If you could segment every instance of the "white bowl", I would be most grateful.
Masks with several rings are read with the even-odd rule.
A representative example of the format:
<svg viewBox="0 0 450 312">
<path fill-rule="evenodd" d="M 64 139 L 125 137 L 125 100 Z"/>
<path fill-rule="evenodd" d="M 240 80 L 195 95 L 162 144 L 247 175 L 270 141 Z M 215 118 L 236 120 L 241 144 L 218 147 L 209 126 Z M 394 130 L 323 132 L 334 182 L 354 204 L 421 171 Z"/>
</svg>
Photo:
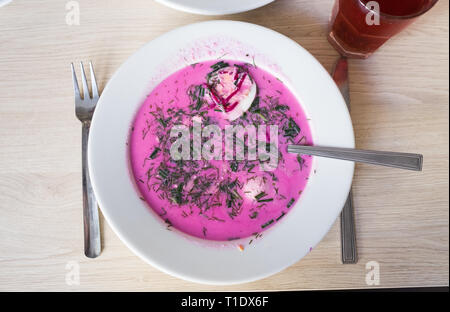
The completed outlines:
<svg viewBox="0 0 450 312">
<path fill-rule="evenodd" d="M 178 10 L 185 11 L 190 13 L 206 15 L 219 15 L 232 14 L 252 10 L 258 8 L 274 1 L 275 0 L 206 0 L 155 0 L 158 2 Z"/>
<path fill-rule="evenodd" d="M 310 121 L 313 140 L 316 145 L 354 148 L 354 136 L 350 116 L 340 92 L 327 72 L 313 56 L 292 40 L 272 30 L 253 24 L 229 21 L 211 21 L 186 26 L 172 31 L 148 43 L 133 55 L 118 69 L 105 88 L 99 101 L 93 118 L 88 149 L 91 179 L 100 207 L 109 224 L 126 245 L 147 262 L 165 272 L 183 279 L 208 284 L 228 284 L 248 282 L 263 278 L 278 272 L 300 260 L 324 237 L 340 213 L 350 189 L 355 165 L 350 162 L 314 157 L 312 174 L 300 199 L 280 223 L 266 231 L 249 245 L 250 239 L 228 242 L 216 242 L 197 239 L 176 231 L 168 231 L 162 221 L 139 197 L 129 166 L 127 142 L 130 128 L 136 112 L 150 91 L 168 75 L 189 64 L 221 57 L 255 63 L 281 79 L 298 98 Z M 242 253 L 237 247 L 240 243 L 246 247 Z"/>
<path fill-rule="evenodd" d="M 11 2 L 13 0 L 0 0 L 0 7 L 1 7 Z"/>
</svg>

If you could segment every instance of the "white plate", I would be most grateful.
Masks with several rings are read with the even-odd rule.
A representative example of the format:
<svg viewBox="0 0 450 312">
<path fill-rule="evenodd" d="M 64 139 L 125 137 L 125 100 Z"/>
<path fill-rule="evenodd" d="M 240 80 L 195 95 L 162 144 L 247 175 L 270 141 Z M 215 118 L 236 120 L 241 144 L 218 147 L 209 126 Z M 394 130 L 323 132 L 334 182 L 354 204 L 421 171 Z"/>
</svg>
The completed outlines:
<svg viewBox="0 0 450 312">
<path fill-rule="evenodd" d="M 11 2 L 13 0 L 0 0 L 0 7 L 1 7 Z"/>
<path fill-rule="evenodd" d="M 275 0 L 154 0 L 160 3 L 164 4 L 172 8 L 179 10 L 197 14 L 210 15 L 219 15 L 232 14 L 252 10 L 263 6 L 274 1 Z"/>
<path fill-rule="evenodd" d="M 315 157 L 313 164 L 315 172 L 311 177 L 300 199 L 283 221 L 263 233 L 263 237 L 249 245 L 249 239 L 230 242 L 214 242 L 193 238 L 176 231 L 168 231 L 159 217 L 140 200 L 129 169 L 127 141 L 130 127 L 136 112 L 149 92 L 167 76 L 188 64 L 223 57 L 254 63 L 280 78 L 298 98 L 309 118 L 314 144 L 326 146 L 354 147 L 354 136 L 350 116 L 340 92 L 327 72 L 313 56 L 292 40 L 274 31 L 252 24 L 229 21 L 212 21 L 186 26 L 172 31 L 150 42 L 134 54 L 118 69 L 105 88 L 96 109 L 92 123 L 89 145 L 90 174 L 100 207 L 109 224 L 126 245 L 147 262 L 163 271 L 183 279 L 208 284 L 228 284 L 248 282 L 263 278 L 278 272 L 300 260 L 324 237 L 341 211 L 351 186 L 354 163 Z M 242 253 L 237 246 L 242 243 L 246 248 Z"/>
</svg>

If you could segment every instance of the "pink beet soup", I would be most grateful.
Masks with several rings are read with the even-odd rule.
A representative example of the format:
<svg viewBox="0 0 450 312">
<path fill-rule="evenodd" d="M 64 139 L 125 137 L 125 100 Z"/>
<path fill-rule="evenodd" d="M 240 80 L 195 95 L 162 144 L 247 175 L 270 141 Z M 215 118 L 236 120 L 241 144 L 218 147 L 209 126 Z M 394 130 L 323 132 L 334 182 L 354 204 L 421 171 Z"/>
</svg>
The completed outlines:
<svg viewBox="0 0 450 312">
<path fill-rule="evenodd" d="M 129 139 L 129 152 L 132 171 L 142 199 L 162 219 L 169 230 L 173 228 L 199 238 L 218 241 L 228 241 L 256 235 L 282 221 L 299 199 L 308 181 L 312 164 L 312 157 L 287 154 L 287 144 L 298 144 L 313 145 L 307 118 L 296 98 L 282 82 L 271 74 L 255 65 L 230 60 L 202 62 L 185 67 L 165 79 L 150 93 L 136 114 Z M 194 157 L 194 148 L 190 153 L 191 159 L 174 159 L 171 154 L 171 147 L 178 138 L 170 135 L 173 126 L 180 125 L 193 129 L 194 119 L 203 126 L 216 125 L 223 129 L 227 126 L 278 125 L 278 143 L 276 167 L 271 170 L 261 170 L 262 160 L 240 159 L 199 159 Z M 226 117 L 237 105 L 249 93 L 251 81 L 256 85 L 256 94 L 249 108 L 233 121 Z M 231 74 L 230 79 L 218 86 L 217 79 Z M 247 154 L 251 147 L 248 139 L 244 144 Z M 212 136 L 201 137 L 202 144 Z M 266 144 L 270 144 L 269 133 Z M 247 90 L 240 89 L 247 85 Z M 190 131 L 191 139 L 194 131 Z"/>
</svg>

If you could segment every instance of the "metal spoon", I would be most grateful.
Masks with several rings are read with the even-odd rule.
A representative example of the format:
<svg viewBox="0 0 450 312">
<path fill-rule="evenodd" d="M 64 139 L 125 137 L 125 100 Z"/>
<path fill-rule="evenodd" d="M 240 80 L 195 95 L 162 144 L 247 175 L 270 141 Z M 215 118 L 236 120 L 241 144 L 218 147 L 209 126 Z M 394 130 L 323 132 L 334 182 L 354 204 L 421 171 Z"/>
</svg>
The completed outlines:
<svg viewBox="0 0 450 312">
<path fill-rule="evenodd" d="M 357 162 L 377 165 L 397 168 L 416 171 L 422 171 L 423 159 L 423 155 L 406 153 L 360 150 L 344 148 L 309 146 L 293 145 L 288 145 L 288 152 L 329 158 L 345 160 Z"/>
</svg>

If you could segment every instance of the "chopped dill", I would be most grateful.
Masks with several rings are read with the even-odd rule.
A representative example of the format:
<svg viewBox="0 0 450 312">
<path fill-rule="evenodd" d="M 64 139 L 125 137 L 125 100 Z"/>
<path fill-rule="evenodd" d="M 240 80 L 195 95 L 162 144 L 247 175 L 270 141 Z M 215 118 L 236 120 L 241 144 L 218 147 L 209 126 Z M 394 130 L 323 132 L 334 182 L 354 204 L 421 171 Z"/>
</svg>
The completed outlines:
<svg viewBox="0 0 450 312">
<path fill-rule="evenodd" d="M 263 229 L 267 227 L 273 223 L 274 223 L 274 220 L 273 219 L 269 221 L 261 226 L 262 230 Z"/>
</svg>

